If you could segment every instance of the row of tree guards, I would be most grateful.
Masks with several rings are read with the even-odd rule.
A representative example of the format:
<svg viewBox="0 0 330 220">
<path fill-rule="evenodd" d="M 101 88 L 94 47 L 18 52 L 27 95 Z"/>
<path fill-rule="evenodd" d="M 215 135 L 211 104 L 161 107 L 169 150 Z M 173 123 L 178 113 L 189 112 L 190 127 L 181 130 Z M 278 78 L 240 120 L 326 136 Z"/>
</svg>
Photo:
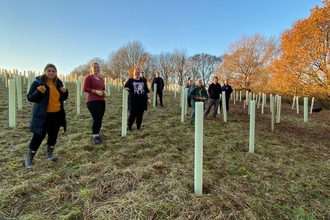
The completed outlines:
<svg viewBox="0 0 330 220">
<path fill-rule="evenodd" d="M 17 76 L 21 76 L 23 81 L 24 85 L 28 84 L 27 88 L 29 89 L 30 86 L 32 81 L 34 80 L 36 76 L 40 76 L 42 74 L 40 71 L 37 73 L 34 71 L 28 71 L 18 72 L 17 68 L 12 70 L 12 71 L 4 69 L 0 69 L 0 73 L 2 80 L 5 84 L 6 88 L 8 88 L 8 79 L 16 79 Z M 77 80 L 83 81 L 82 80 L 82 76 L 73 75 L 75 76 L 59 74 L 58 76 L 63 82 L 65 86 L 66 81 L 67 82 L 77 82 Z M 118 87 L 118 93 L 123 85 L 124 81 L 122 79 L 116 78 L 118 79 L 113 79 L 108 77 L 104 77 L 104 81 L 109 83 L 114 86 Z M 165 85 L 165 89 L 171 91 L 176 90 L 177 92 L 180 87 L 179 85 L 175 84 Z M 148 82 L 149 89 L 151 85 L 152 84 Z"/>
<path fill-rule="evenodd" d="M 197 194 L 202 194 L 203 182 L 203 120 L 204 102 L 195 102 L 195 132 L 194 175 L 194 192 Z M 254 153 L 255 129 L 255 109 L 261 107 L 261 113 L 264 114 L 267 98 L 265 93 L 254 93 L 246 91 L 245 99 L 243 102 L 243 109 L 247 107 L 250 118 L 249 147 L 248 153 Z M 9 127 L 16 127 L 16 110 L 22 110 L 22 76 L 18 74 L 12 78 L 3 80 L 8 88 L 9 94 Z M 127 134 L 128 98 L 128 93 L 121 85 L 123 84 L 118 80 L 113 80 L 106 78 L 105 82 L 108 96 L 110 96 L 110 87 L 114 88 L 119 91 L 122 90 L 123 94 L 122 101 L 122 135 L 124 138 Z M 270 94 L 270 106 L 269 104 L 271 115 L 271 131 L 274 131 L 274 123 L 280 123 L 281 109 L 281 96 Z M 180 91 L 181 122 L 183 123 L 188 111 L 187 103 L 188 89 L 183 87 L 179 90 L 175 84 L 169 86 L 174 93 L 175 99 L 178 91 Z M 80 114 L 80 100 L 83 93 L 82 88 L 83 79 L 80 76 L 76 81 L 76 96 L 77 114 Z M 222 102 L 223 118 L 224 122 L 227 122 L 226 99 L 225 92 L 222 92 L 221 97 Z M 231 98 L 235 106 L 237 101 L 242 102 L 242 91 L 235 91 L 235 89 L 231 95 Z M 308 98 L 304 96 L 304 122 L 308 122 Z M 299 115 L 299 104 L 298 95 L 293 98 L 292 110 L 295 106 Z M 31 73 L 27 78 L 28 84 L 28 90 L 33 79 L 34 81 L 35 74 Z M 156 93 L 154 92 L 153 95 L 153 102 L 152 106 L 156 107 Z M 313 96 L 309 114 L 313 113 L 312 112 L 314 102 L 314 98 Z M 154 84 L 154 90 L 157 91 L 157 84 Z M 24 85 L 26 82 L 26 77 L 23 77 Z M 17 109 L 16 106 L 16 93 L 17 95 Z M 218 114 L 220 114 L 220 106 L 218 109 Z M 62 79 L 65 86 L 65 78 Z"/>
<path fill-rule="evenodd" d="M 28 90 L 35 77 L 35 73 L 31 72 L 25 78 L 18 74 L 12 76 L 15 78 L 6 79 L 6 74 L 2 74 L 2 81 L 5 83 L 9 90 L 9 127 L 16 127 L 16 109 L 16 99 L 15 94 L 17 94 L 17 109 L 22 110 L 22 78 L 23 80 L 23 84 L 27 84 L 27 90 Z M 181 92 L 178 85 L 173 84 L 168 86 L 169 90 L 174 92 L 174 97 L 177 98 L 177 92 L 180 91 L 181 122 L 183 123 L 186 115 L 188 114 L 187 98 L 188 94 L 187 88 L 181 87 Z M 274 131 L 274 122 L 276 118 L 276 123 L 280 123 L 281 109 L 281 96 L 275 95 L 275 97 L 270 93 L 270 111 L 274 116 L 271 121 L 271 130 Z M 258 110 L 261 104 L 261 113 L 264 114 L 264 110 L 266 103 L 266 94 L 262 93 L 253 93 L 246 91 L 245 98 L 243 105 L 244 110 L 251 100 L 255 100 Z M 80 99 L 83 94 L 83 90 L 82 86 L 83 78 L 81 75 L 76 81 L 76 98 L 77 114 L 80 114 Z M 120 92 L 123 84 L 119 79 L 113 80 L 114 79 L 104 78 L 108 97 L 110 94 L 110 88 L 112 87 Z M 235 89 L 231 95 L 231 99 L 235 105 L 237 101 L 242 102 L 242 91 L 235 91 Z M 304 122 L 308 122 L 308 98 L 304 97 Z M 296 106 L 297 114 L 299 114 L 299 96 L 294 96 L 292 104 L 292 108 L 293 110 Z M 153 93 L 152 103 L 152 107 L 156 107 L 156 93 Z M 226 108 L 223 108 L 223 116 L 224 122 L 227 122 L 227 115 Z M 222 97 L 222 106 L 226 105 L 225 96 L 223 92 Z M 313 96 L 309 113 L 312 114 L 314 100 Z M 63 77 L 62 80 L 65 88 L 66 77 Z M 276 114 L 272 109 L 274 108 L 274 104 L 276 104 Z M 218 114 L 220 114 L 220 105 L 218 109 Z M 248 108 L 248 113 L 250 116 L 250 108 Z M 155 87 L 153 91 L 158 91 Z M 274 103 L 272 102 L 272 98 L 274 98 Z M 152 86 L 148 83 L 149 88 Z M 158 85 L 155 84 L 154 87 Z"/>
<path fill-rule="evenodd" d="M 194 192 L 197 194 L 202 194 L 203 184 L 203 128 L 204 102 L 195 102 L 195 142 L 194 165 Z M 259 108 L 260 101 L 260 97 L 262 97 L 262 113 L 263 115 L 263 110 L 266 103 L 266 94 L 261 94 L 253 96 L 251 92 L 246 96 L 248 98 L 244 102 L 244 109 L 246 104 L 248 107 L 248 113 L 250 116 L 249 144 L 249 153 L 254 153 L 255 133 L 255 114 L 256 104 Z M 275 119 L 276 119 L 276 123 L 280 123 L 281 101 L 281 96 L 274 96 L 270 95 L 270 101 L 271 123 L 271 131 L 275 130 L 274 129 L 274 123 Z M 224 92 L 222 92 L 222 105 L 224 120 L 224 122 L 227 122 L 226 101 L 225 102 L 226 97 Z M 182 108 L 181 122 L 184 122 L 184 115 L 187 103 L 186 96 L 182 96 L 181 108 Z M 308 122 L 308 99 L 306 96 L 304 99 L 304 122 Z M 234 95 L 233 100 L 235 106 L 235 100 L 238 100 L 237 94 L 234 90 Z M 275 105 L 276 107 L 276 117 L 275 116 Z M 313 106 L 314 97 L 312 100 L 312 104 Z M 299 109 L 298 103 L 296 108 Z M 312 105 L 311 109 L 310 113 L 312 113 Z M 187 94 L 182 91 L 182 94 Z M 294 100 L 298 98 L 295 96 Z M 241 95 L 240 98 L 241 101 Z"/>
</svg>

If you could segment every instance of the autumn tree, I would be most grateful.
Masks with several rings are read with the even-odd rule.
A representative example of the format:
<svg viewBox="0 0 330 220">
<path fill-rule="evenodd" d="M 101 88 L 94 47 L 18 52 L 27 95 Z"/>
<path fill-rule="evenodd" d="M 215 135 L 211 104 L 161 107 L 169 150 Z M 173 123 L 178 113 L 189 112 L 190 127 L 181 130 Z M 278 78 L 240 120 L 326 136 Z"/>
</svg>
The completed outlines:
<svg viewBox="0 0 330 220">
<path fill-rule="evenodd" d="M 197 54 L 193 56 L 191 56 L 188 60 L 188 71 L 193 78 L 197 79 L 197 78 L 202 80 L 203 85 L 208 85 L 212 80 L 213 75 L 215 75 L 215 71 L 217 66 L 222 62 L 222 58 L 220 57 L 208 54 L 203 53 L 201 54 Z"/>
<path fill-rule="evenodd" d="M 274 37 L 270 37 L 268 38 L 258 33 L 252 36 L 244 36 L 237 41 L 229 45 L 228 49 L 223 56 L 223 62 L 217 68 L 217 75 L 221 81 L 228 79 L 234 89 L 242 89 L 258 91 L 264 91 L 268 81 L 271 75 L 269 73 L 267 68 L 270 64 L 279 54 L 279 49 L 278 40 Z"/>
<path fill-rule="evenodd" d="M 329 103 L 330 99 L 330 89 L 329 85 L 330 79 L 330 63 L 329 59 L 330 55 L 330 1 L 328 0 L 327 1 L 323 1 L 324 7 L 317 6 L 311 10 L 311 15 L 307 18 L 303 20 L 299 20 L 293 25 L 291 29 L 287 30 L 282 34 L 281 41 L 281 45 L 282 53 L 278 60 L 275 61 L 271 67 L 271 70 L 274 74 L 272 81 L 272 83 L 275 87 L 277 92 L 292 96 L 294 95 L 303 96 L 314 96 L 319 99 Z"/>
</svg>

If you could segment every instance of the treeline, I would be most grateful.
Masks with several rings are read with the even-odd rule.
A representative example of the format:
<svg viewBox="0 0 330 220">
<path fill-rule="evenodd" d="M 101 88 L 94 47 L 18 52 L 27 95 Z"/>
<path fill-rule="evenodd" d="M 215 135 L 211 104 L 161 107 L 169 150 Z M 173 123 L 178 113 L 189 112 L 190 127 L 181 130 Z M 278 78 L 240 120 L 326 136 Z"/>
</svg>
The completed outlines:
<svg viewBox="0 0 330 220">
<path fill-rule="evenodd" d="M 85 75 L 89 73 L 89 66 L 91 62 L 98 62 L 101 66 L 102 72 L 105 76 L 117 79 L 118 78 L 125 81 L 127 77 L 133 76 L 133 67 L 140 67 L 148 81 L 152 81 L 156 71 L 160 72 L 161 76 L 164 80 L 165 84 L 175 83 L 181 85 L 183 85 L 189 78 L 202 79 L 203 83 L 207 84 L 211 81 L 216 68 L 222 61 L 222 57 L 208 54 L 197 54 L 190 57 L 185 49 L 179 49 L 175 48 L 172 52 L 163 52 L 159 54 L 149 54 L 141 42 L 137 41 L 133 41 L 128 43 L 109 55 L 106 60 L 99 58 L 94 58 L 86 63 L 75 68 L 70 74 L 73 75 Z"/>
<path fill-rule="evenodd" d="M 173 83 L 184 85 L 188 78 L 201 79 L 206 86 L 211 82 L 214 75 L 218 76 L 221 82 L 227 78 L 235 90 L 243 89 L 258 92 L 278 94 L 287 99 L 296 96 L 314 97 L 325 106 L 329 107 L 330 99 L 330 89 L 329 85 L 330 75 L 330 0 L 323 0 L 323 7 L 317 6 L 311 10 L 311 14 L 308 18 L 295 22 L 290 29 L 284 30 L 280 38 L 266 37 L 257 33 L 252 36 L 243 36 L 229 46 L 222 56 L 216 56 L 208 54 L 196 54 L 189 57 L 186 50 L 176 48 L 171 52 L 162 52 L 158 54 L 152 54 L 148 53 L 142 43 L 138 41 L 130 42 L 110 54 L 107 59 L 95 58 L 75 68 L 70 74 L 77 75 L 85 75 L 89 73 L 89 64 L 93 61 L 99 62 L 105 76 L 113 78 L 122 78 L 123 80 L 132 75 L 132 68 L 139 67 L 144 71 L 147 80 L 151 81 L 156 71 L 160 72 L 166 84 Z"/>
</svg>

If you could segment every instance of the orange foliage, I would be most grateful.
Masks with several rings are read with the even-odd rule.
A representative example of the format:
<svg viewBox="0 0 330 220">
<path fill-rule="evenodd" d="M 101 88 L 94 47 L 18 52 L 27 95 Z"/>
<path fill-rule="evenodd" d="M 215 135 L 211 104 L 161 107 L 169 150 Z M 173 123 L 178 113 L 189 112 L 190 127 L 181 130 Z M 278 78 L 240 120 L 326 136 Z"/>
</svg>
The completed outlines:
<svg viewBox="0 0 330 220">
<path fill-rule="evenodd" d="M 129 76 L 127 77 L 132 78 L 134 76 L 134 72 L 135 68 L 140 68 L 142 67 L 144 63 L 147 59 L 149 55 L 148 53 L 143 53 L 142 57 L 140 58 L 139 58 L 137 66 L 132 66 L 129 70 Z"/>
<path fill-rule="evenodd" d="M 273 62 L 269 70 L 274 75 L 270 83 L 278 94 L 291 96 L 295 95 L 302 96 L 313 96 L 320 99 L 330 101 L 330 69 L 329 65 L 330 45 L 330 1 L 328 0 L 327 1 L 323 1 L 324 7 L 319 7 L 317 6 L 311 10 L 311 16 L 305 19 L 297 21 L 292 27 L 292 29 L 286 30 L 281 37 L 281 45 L 282 53 L 279 59 Z"/>
</svg>

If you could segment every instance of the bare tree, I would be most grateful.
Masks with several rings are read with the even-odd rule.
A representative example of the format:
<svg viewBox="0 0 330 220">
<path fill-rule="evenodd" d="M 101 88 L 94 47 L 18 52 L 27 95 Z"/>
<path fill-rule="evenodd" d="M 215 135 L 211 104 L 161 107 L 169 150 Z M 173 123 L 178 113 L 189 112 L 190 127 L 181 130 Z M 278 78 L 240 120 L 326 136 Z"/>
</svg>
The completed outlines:
<svg viewBox="0 0 330 220">
<path fill-rule="evenodd" d="M 212 55 L 203 53 L 201 54 L 197 54 L 193 56 L 190 57 L 188 62 L 190 75 L 194 76 L 194 77 L 198 76 L 202 81 L 203 85 L 208 85 L 212 80 L 213 75 L 215 74 L 215 70 L 218 65 L 222 62 L 222 58 Z"/>
<path fill-rule="evenodd" d="M 172 63 L 171 60 L 171 53 L 169 52 L 161 52 L 158 57 L 158 70 L 157 70 L 160 74 L 164 81 L 164 84 L 167 85 L 169 84 L 169 78 L 173 69 Z"/>
<path fill-rule="evenodd" d="M 106 62 L 102 59 L 98 57 L 94 57 L 96 58 L 91 59 L 85 64 L 80 65 L 70 72 L 70 75 L 73 76 L 85 76 L 89 74 L 90 72 L 90 64 L 94 62 L 98 63 L 100 66 L 102 72 L 106 66 Z"/>
<path fill-rule="evenodd" d="M 255 34 L 253 37 L 244 36 L 236 42 L 230 45 L 227 52 L 223 55 L 223 62 L 218 66 L 217 70 L 217 74 L 221 80 L 227 79 L 230 80 L 232 86 L 237 89 L 242 89 L 263 91 L 265 86 L 266 86 L 270 76 L 267 70 L 267 68 L 270 64 L 279 54 L 279 48 L 278 41 L 273 37 L 267 38 L 259 34 Z"/>
<path fill-rule="evenodd" d="M 184 49 L 179 49 L 175 48 L 171 56 L 171 62 L 173 66 L 173 73 L 175 74 L 170 75 L 171 77 L 171 79 L 170 79 L 172 83 L 178 83 L 179 85 L 183 85 L 186 80 L 183 79 L 187 78 L 187 62 L 188 58 L 187 51 Z"/>
<path fill-rule="evenodd" d="M 89 72 L 89 65 L 87 64 L 81 64 L 83 65 L 79 65 L 79 66 L 74 68 L 70 73 L 71 76 L 87 76 L 85 75 L 89 74 L 90 70 Z"/>
<path fill-rule="evenodd" d="M 153 79 L 154 73 L 158 70 L 158 66 L 159 56 L 157 55 L 151 55 L 149 54 L 141 67 L 141 69 L 144 73 L 144 77 L 146 78 L 148 82 L 151 82 Z"/>
<path fill-rule="evenodd" d="M 147 55 L 144 46 L 138 41 L 134 41 L 128 43 L 122 47 L 114 53 L 110 54 L 108 58 L 108 63 L 107 65 L 110 70 L 111 75 L 116 78 L 120 78 L 124 80 L 131 75 L 130 71 L 135 67 L 138 67 L 145 59 Z"/>
</svg>

